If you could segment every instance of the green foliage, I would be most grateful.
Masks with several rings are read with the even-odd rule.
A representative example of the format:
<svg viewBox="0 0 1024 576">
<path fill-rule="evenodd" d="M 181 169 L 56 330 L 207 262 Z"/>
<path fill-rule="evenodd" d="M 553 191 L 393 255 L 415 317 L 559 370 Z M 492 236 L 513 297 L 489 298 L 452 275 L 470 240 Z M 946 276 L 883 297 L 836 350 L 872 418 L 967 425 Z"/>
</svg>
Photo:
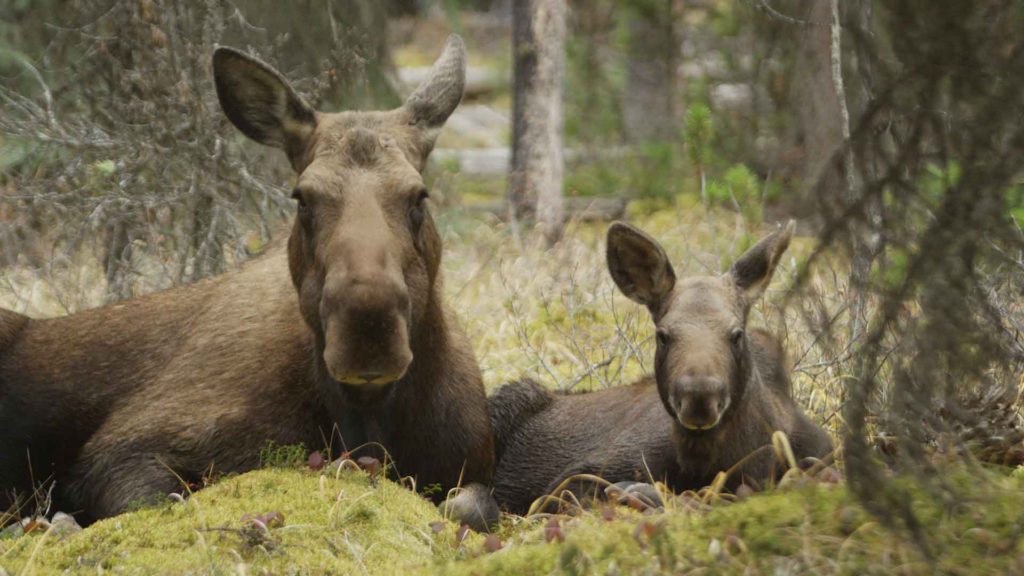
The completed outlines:
<svg viewBox="0 0 1024 576">
<path fill-rule="evenodd" d="M 292 468 L 301 466 L 305 464 L 308 454 L 306 447 L 302 444 L 292 445 L 279 445 L 272 441 L 268 441 L 265 446 L 261 449 L 259 454 L 260 466 L 263 468 Z"/>
<path fill-rule="evenodd" d="M 692 163 L 700 169 L 708 165 L 711 155 L 711 141 L 714 135 L 714 129 L 710 107 L 704 104 L 694 104 L 687 109 L 685 117 L 685 136 L 688 154 Z"/>
<path fill-rule="evenodd" d="M 708 200 L 712 203 L 720 206 L 737 209 L 749 223 L 761 223 L 762 218 L 761 183 L 757 176 L 744 165 L 737 164 L 732 166 L 726 171 L 721 180 L 713 179 L 708 182 L 707 189 Z"/>
</svg>

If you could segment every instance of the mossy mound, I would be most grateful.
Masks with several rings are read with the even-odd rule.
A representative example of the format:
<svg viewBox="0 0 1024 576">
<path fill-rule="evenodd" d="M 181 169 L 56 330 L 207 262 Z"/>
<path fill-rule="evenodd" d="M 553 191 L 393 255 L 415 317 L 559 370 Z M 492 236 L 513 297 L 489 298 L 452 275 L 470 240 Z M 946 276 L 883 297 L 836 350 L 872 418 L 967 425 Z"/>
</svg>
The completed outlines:
<svg viewBox="0 0 1024 576">
<path fill-rule="evenodd" d="M 230 478 L 195 494 L 189 501 L 140 510 L 101 522 L 65 538 L 35 534 L 0 542 L 0 564 L 9 574 L 95 573 L 102 571 L 124 574 L 184 573 L 205 574 L 501 574 L 766 573 L 807 574 L 1003 574 L 1024 571 L 1024 479 L 1017 476 L 952 472 L 944 480 L 962 489 L 975 486 L 971 500 L 942 503 L 908 487 L 898 494 L 907 499 L 924 528 L 933 558 L 930 562 L 905 533 L 881 528 L 841 485 L 800 482 L 738 502 L 703 494 L 671 500 L 668 512 L 648 516 L 622 507 L 600 509 L 574 517 L 558 517 L 555 529 L 550 518 L 506 519 L 495 541 L 473 534 L 459 543 L 455 524 L 445 523 L 431 503 L 392 481 L 374 481 L 362 472 L 323 473 L 294 469 L 269 469 Z M 253 528 L 243 515 L 281 513 L 286 522 L 265 532 Z"/>
<path fill-rule="evenodd" d="M 454 555 L 455 526 L 435 534 L 430 523 L 442 520 L 433 504 L 395 482 L 372 480 L 366 473 L 355 471 L 325 474 L 295 469 L 264 469 L 227 479 L 197 493 L 184 503 L 169 503 L 104 520 L 62 540 L 50 535 L 30 535 L 0 543 L 0 565 L 10 573 L 96 573 L 100 570 L 126 574 L 181 573 L 281 573 L 400 573 L 434 558 Z M 243 516 L 272 513 L 283 516 L 284 524 L 263 530 Z"/>
<path fill-rule="evenodd" d="M 732 503 L 721 501 L 706 509 L 698 499 L 677 501 L 667 513 L 647 516 L 621 508 L 562 520 L 558 530 L 565 541 L 554 539 L 546 520 L 505 528 L 503 548 L 491 554 L 479 553 L 471 560 L 451 561 L 440 573 L 503 575 L 550 574 L 1012 574 L 1024 572 L 1024 484 L 1017 478 L 998 477 L 982 479 L 959 470 L 947 481 L 976 489 L 971 501 L 940 504 L 920 491 L 908 488 L 899 495 L 907 498 L 922 526 L 931 558 L 926 557 L 906 532 L 885 529 L 869 516 L 843 485 L 810 483 L 788 487 Z"/>
</svg>

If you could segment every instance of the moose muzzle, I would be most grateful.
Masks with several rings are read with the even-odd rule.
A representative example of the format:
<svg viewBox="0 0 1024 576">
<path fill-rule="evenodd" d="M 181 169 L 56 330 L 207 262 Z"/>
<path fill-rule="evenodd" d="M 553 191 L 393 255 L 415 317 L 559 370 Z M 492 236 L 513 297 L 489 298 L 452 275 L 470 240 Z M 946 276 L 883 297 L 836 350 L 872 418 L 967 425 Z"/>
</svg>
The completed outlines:
<svg viewBox="0 0 1024 576">
<path fill-rule="evenodd" d="M 670 392 L 670 403 L 674 410 L 676 419 L 682 427 L 690 431 L 697 432 L 707 431 L 716 427 L 729 406 L 730 401 L 727 388 L 723 382 L 717 378 L 697 377 L 689 377 L 675 381 Z"/>
<path fill-rule="evenodd" d="M 332 279 L 325 283 L 322 306 L 325 338 L 324 361 L 330 376 L 350 389 L 361 389 L 363 394 L 383 392 L 405 375 L 413 358 L 409 343 L 410 300 L 404 282 L 383 271 L 378 274 L 366 276 L 345 276 Z"/>
</svg>

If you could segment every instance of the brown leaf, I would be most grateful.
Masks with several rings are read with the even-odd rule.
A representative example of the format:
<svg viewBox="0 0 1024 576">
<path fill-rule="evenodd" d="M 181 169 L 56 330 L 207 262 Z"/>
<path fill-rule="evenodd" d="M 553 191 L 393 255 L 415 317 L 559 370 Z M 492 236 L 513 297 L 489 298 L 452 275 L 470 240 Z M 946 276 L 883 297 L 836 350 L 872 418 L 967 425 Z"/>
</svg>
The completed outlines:
<svg viewBox="0 0 1024 576">
<path fill-rule="evenodd" d="M 314 452 L 310 454 L 308 458 L 307 463 L 310 469 L 315 470 L 319 470 L 323 468 L 326 462 L 322 454 L 318 451 L 314 451 Z"/>
<path fill-rule="evenodd" d="M 381 463 L 377 458 L 370 456 L 364 456 L 359 458 L 356 462 L 358 466 L 372 476 L 376 476 L 381 470 Z"/>
<path fill-rule="evenodd" d="M 467 537 L 471 531 L 471 529 L 468 524 L 462 524 L 456 531 L 456 540 L 459 545 L 461 545 Z"/>
<path fill-rule="evenodd" d="M 497 551 L 501 549 L 503 545 L 500 539 L 497 535 L 492 534 L 488 534 L 485 538 L 483 546 L 485 553 L 492 553 Z"/>
<path fill-rule="evenodd" d="M 565 541 L 565 537 L 560 525 L 560 521 L 556 518 L 551 518 L 546 525 L 544 529 L 545 541 L 549 543 L 556 540 L 560 543 Z"/>
</svg>

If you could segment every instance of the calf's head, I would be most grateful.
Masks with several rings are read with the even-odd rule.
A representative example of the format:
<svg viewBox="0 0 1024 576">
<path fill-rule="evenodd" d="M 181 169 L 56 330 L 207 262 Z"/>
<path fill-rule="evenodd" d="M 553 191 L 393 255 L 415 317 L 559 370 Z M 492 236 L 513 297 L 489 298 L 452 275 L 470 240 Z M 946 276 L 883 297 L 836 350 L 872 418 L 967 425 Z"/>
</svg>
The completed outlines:
<svg viewBox="0 0 1024 576">
<path fill-rule="evenodd" d="M 398 109 L 388 111 L 324 113 L 313 110 L 275 69 L 254 58 L 230 48 L 219 48 L 213 55 L 214 78 L 221 107 L 233 124 L 254 141 L 283 149 L 297 175 L 293 195 L 298 209 L 289 241 L 289 267 L 303 317 L 313 333 L 325 373 L 357 403 L 379 398 L 405 374 L 414 359 L 410 339 L 435 296 L 435 283 L 440 261 L 440 241 L 426 203 L 428 196 L 421 174 L 440 128 L 462 99 L 465 73 L 465 49 L 461 38 L 452 35 L 428 77 Z"/>
<path fill-rule="evenodd" d="M 793 234 L 795 223 L 791 221 L 783 228 L 761 240 L 738 259 L 725 274 L 718 276 L 699 276 L 678 280 L 665 252 L 658 242 L 635 227 L 620 222 L 612 223 L 607 235 L 607 259 L 609 270 L 616 284 L 627 297 L 648 307 L 656 326 L 656 345 L 655 376 L 660 396 L 668 412 L 687 433 L 698 434 L 714 429 L 745 392 L 751 361 L 745 332 L 749 306 L 766 287 Z"/>
</svg>

